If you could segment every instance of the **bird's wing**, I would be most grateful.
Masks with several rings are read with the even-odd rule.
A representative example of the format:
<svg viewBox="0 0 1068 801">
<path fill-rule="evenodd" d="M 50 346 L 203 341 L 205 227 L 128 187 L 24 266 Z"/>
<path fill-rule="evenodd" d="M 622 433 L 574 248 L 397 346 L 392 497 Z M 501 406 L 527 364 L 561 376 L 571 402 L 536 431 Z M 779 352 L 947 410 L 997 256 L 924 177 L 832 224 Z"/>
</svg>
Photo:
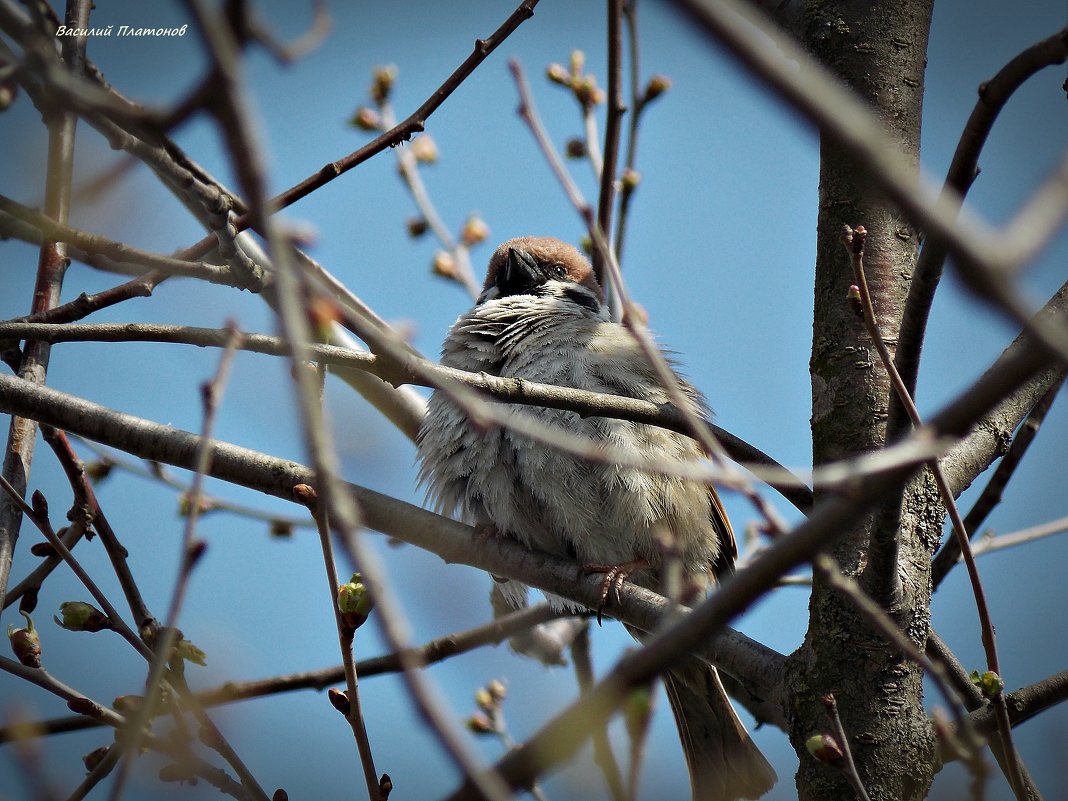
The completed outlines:
<svg viewBox="0 0 1068 801">
<path fill-rule="evenodd" d="M 710 519 L 720 538 L 721 547 L 719 554 L 712 564 L 713 571 L 717 578 L 723 578 L 733 573 L 734 565 L 738 555 L 737 543 L 733 528 L 717 492 L 713 486 L 709 485 L 708 490 L 711 503 L 710 508 Z"/>
</svg>

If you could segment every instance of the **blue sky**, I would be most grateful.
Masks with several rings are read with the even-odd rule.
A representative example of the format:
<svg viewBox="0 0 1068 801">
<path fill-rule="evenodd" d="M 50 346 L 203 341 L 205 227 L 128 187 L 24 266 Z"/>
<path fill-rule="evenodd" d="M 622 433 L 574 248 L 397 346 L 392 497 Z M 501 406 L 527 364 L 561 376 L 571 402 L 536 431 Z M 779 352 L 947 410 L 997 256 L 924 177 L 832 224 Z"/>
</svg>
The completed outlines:
<svg viewBox="0 0 1068 801">
<path fill-rule="evenodd" d="M 633 206 L 623 266 L 631 291 L 717 412 L 719 423 L 791 466 L 810 461 L 808 374 L 819 145 L 813 129 L 782 108 L 667 5 L 645 1 L 640 9 L 643 74 L 667 74 L 674 85 L 643 117 L 638 166 L 644 177 Z M 581 47 L 604 85 L 603 4 L 543 1 L 535 14 L 429 120 L 441 161 L 422 172 L 438 211 L 454 230 L 475 210 L 487 221 L 493 243 L 521 234 L 550 234 L 576 242 L 583 229 L 519 119 L 507 57 L 522 60 L 549 132 L 558 145 L 581 130 L 572 98 L 542 78 L 546 65 Z M 333 3 L 334 31 L 320 49 L 286 69 L 256 51 L 247 65 L 276 192 L 367 141 L 346 119 L 364 101 L 374 65 L 398 66 L 394 104 L 400 117 L 412 111 L 510 10 L 509 3 L 471 1 L 458 5 L 415 1 Z M 329 665 L 339 661 L 316 538 L 306 531 L 286 542 L 270 541 L 262 524 L 215 513 L 200 524 L 209 549 L 194 578 L 180 625 L 209 654 L 209 665 L 192 676 L 201 686 Z M 412 324 L 419 350 L 434 356 L 451 321 L 470 304 L 462 290 L 429 274 L 435 243 L 409 240 L 403 223 L 415 210 L 386 152 L 284 212 L 285 219 L 315 230 L 314 256 L 385 318 Z M 943 175 L 980 83 L 1023 48 L 1065 26 L 1063 3 L 1032 2 L 1025 15 L 1003 3 L 954 0 L 937 5 L 929 55 L 922 156 L 929 174 Z M 217 716 L 268 787 L 285 786 L 293 798 L 336 795 L 361 786 L 350 737 L 324 697 L 302 693 L 220 710 Z M 199 428 L 198 384 L 214 372 L 218 353 L 176 346 L 81 344 L 54 348 L 50 385 L 144 417 L 193 430 Z M 1068 657 L 1062 572 L 1068 544 L 1056 538 L 981 559 L 1010 689 L 1064 668 Z M 969 203 L 994 223 L 1007 220 L 1052 167 L 1068 140 L 1063 68 L 1034 78 L 1008 105 L 991 138 Z M 929 414 L 976 378 L 1015 334 L 1010 326 L 962 291 L 951 274 L 937 298 L 918 391 L 921 411 Z M 170 597 L 182 525 L 173 492 L 138 477 L 118 474 L 100 488 L 101 502 L 128 549 L 153 608 L 161 615 Z M 459 716 L 472 712 L 471 692 L 493 677 L 508 681 L 512 735 L 521 740 L 577 693 L 571 670 L 534 666 L 500 647 L 441 664 L 431 674 Z M 486 620 L 488 577 L 416 551 L 382 546 L 392 581 L 404 600 L 417 641 Z M 374 677 L 363 684 L 367 719 L 379 766 L 409 798 L 435 797 L 455 782 L 455 772 L 425 733 L 395 679 Z M 282 456 L 304 458 L 285 365 L 268 357 L 240 355 L 217 425 L 219 438 Z M 143 167 L 119 177 L 104 198 L 74 207 L 72 224 L 167 253 L 201 238 L 199 228 Z M 38 613 L 48 665 L 58 677 L 105 701 L 139 687 L 145 668 L 108 636 L 64 633 L 47 619 L 61 601 L 85 595 L 62 570 L 43 592 Z M 417 503 L 413 448 L 345 387 L 332 384 L 327 399 L 347 479 Z M 176 39 L 93 39 L 89 53 L 116 87 L 136 100 L 165 105 L 195 85 L 204 68 L 203 52 L 192 33 Z M 154 321 L 216 326 L 233 317 L 245 330 L 274 331 L 264 303 L 246 293 L 180 280 L 97 316 L 98 321 Z M 988 525 L 1003 533 L 1064 515 L 1068 486 L 1062 461 L 1068 414 L 1056 405 L 1022 471 Z M 25 204 L 39 203 L 46 142 L 38 114 L 23 96 L 0 117 L 0 190 Z M 737 624 L 748 634 L 786 653 L 801 644 L 808 601 L 802 589 L 784 589 L 767 598 Z M 983 663 L 974 606 L 959 573 L 935 597 L 934 624 L 970 669 Z M 1068 712 L 1057 709 L 1023 727 L 1018 739 L 1042 789 L 1053 796 L 1068 786 L 1054 743 L 1064 741 Z M 0 317 L 26 313 L 37 258 L 32 247 L 4 242 Z M 647 798 L 661 780 L 681 790 L 685 775 L 666 705 L 662 705 L 644 778 Z M 93 25 L 170 26 L 190 22 L 180 4 L 101 1 Z M 193 158 L 228 184 L 236 185 L 215 129 L 200 119 L 179 130 L 177 140 Z M 53 739 L 44 746 L 56 783 L 69 790 L 81 774 L 77 756 L 110 739 L 100 732 Z M 0 675 L 0 714 L 62 715 L 64 706 L 46 695 Z M 1068 238 L 1063 233 L 1024 278 L 1037 302 L 1065 279 Z M 79 128 L 76 179 L 86 180 L 115 169 L 122 159 L 85 125 Z M 553 798 L 601 796 L 600 777 L 582 760 L 547 783 Z M 781 773 L 773 798 L 792 798 L 795 759 L 782 734 L 764 729 L 755 735 Z M 311 18 L 303 3 L 262 3 L 263 14 L 282 38 L 297 36 Z M 59 511 L 67 503 L 62 476 L 42 449 L 31 479 Z M 595 665 L 602 671 L 631 641 L 617 625 L 595 631 Z M 120 280 L 75 264 L 64 297 L 108 287 Z M 170 797 L 148 762 L 136 772 L 129 798 Z M 293 512 L 274 500 L 213 484 L 212 491 L 274 511 Z M 0 786 L 22 799 L 10 752 L 0 752 Z M 36 534 L 24 527 L 14 578 L 27 571 Z M 743 499 L 725 499 L 739 531 L 756 516 Z M 114 592 L 96 543 L 79 553 Z M 359 632 L 358 656 L 385 649 L 370 625 Z M 570 163 L 588 198 L 596 192 L 587 164 Z M 487 759 L 500 754 L 495 743 L 477 743 Z M 935 784 L 945 798 L 958 784 L 946 779 Z M 477 269 L 489 256 L 488 244 L 473 254 Z"/>
</svg>

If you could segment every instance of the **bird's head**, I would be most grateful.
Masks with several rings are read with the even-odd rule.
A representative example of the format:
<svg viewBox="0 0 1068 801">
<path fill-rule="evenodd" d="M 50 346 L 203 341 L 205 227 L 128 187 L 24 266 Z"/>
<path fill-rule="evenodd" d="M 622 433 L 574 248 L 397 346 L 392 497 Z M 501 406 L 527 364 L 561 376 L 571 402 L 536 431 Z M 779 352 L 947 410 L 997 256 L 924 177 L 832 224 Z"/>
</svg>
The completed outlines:
<svg viewBox="0 0 1068 801">
<path fill-rule="evenodd" d="M 486 279 L 478 304 L 497 299 L 527 295 L 537 297 L 552 297 L 571 302 L 599 314 L 604 306 L 604 294 L 587 259 L 574 247 L 554 238 L 546 237 L 522 237 L 509 240 L 497 248 L 490 260 Z"/>
</svg>

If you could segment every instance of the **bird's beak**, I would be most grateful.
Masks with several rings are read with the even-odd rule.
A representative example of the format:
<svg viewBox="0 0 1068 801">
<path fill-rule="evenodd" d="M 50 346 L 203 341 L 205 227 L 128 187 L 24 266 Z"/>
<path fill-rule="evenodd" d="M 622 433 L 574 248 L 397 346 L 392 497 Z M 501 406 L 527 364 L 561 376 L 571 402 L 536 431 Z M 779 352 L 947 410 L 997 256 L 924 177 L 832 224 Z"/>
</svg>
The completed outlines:
<svg viewBox="0 0 1068 801">
<path fill-rule="evenodd" d="M 499 270 L 496 277 L 496 284 L 502 297 L 519 294 L 526 294 L 544 282 L 544 277 L 535 260 L 525 251 L 515 248 L 510 248 L 507 255 L 503 269 Z"/>
</svg>

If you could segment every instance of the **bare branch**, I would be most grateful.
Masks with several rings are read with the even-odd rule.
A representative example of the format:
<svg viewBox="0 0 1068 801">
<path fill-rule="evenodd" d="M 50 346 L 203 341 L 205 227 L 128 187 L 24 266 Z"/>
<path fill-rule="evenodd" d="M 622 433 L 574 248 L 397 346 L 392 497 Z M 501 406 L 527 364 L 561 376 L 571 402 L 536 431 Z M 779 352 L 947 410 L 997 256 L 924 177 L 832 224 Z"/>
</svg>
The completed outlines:
<svg viewBox="0 0 1068 801">
<path fill-rule="evenodd" d="M 1041 681 L 1007 694 L 1006 700 L 1012 725 L 1016 726 L 1068 699 L 1068 669 L 1048 677 Z M 972 716 L 973 722 L 978 730 L 984 732 L 992 732 L 997 726 L 994 709 L 988 705 L 977 710 Z"/>
<path fill-rule="evenodd" d="M 409 358 L 408 369 L 398 369 L 391 359 L 330 345 L 308 345 L 308 357 L 324 363 L 369 372 L 387 381 L 433 387 L 447 381 L 463 384 L 505 402 L 571 410 L 581 414 L 614 417 L 652 424 L 688 434 L 687 424 L 674 407 L 635 399 L 488 375 L 467 373 L 421 359 Z M 52 325 L 11 322 L 0 324 L 0 339 L 41 338 L 53 343 L 79 341 L 151 341 L 222 347 L 226 338 L 225 329 L 208 329 L 184 326 L 125 324 Z M 807 512 L 812 506 L 811 491 L 804 482 L 763 452 L 718 426 L 705 422 L 731 456 L 793 503 L 800 511 Z M 289 345 L 282 339 L 259 334 L 245 334 L 238 348 L 252 352 L 284 356 L 289 354 Z M 845 480 L 855 472 L 823 475 L 828 484 Z M 624 457 L 624 455 L 599 451 L 587 454 L 591 458 Z M 577 445 L 572 441 L 558 443 L 573 450 Z M 850 465 L 853 472 L 860 466 Z"/>
<path fill-rule="evenodd" d="M 859 801 L 872 801 L 860 777 L 849 746 L 848 736 L 845 730 L 838 713 L 837 704 L 833 694 L 827 694 L 821 698 L 832 726 L 833 732 L 842 752 L 843 770 Z"/>
<path fill-rule="evenodd" d="M 978 174 L 978 159 L 987 138 L 1000 112 L 1011 97 L 1028 79 L 1047 66 L 1063 63 L 1068 53 L 1068 28 L 1026 49 L 1007 63 L 992 79 L 981 84 L 977 101 L 963 131 L 945 179 L 945 187 L 964 198 Z M 941 277 L 947 251 L 941 240 L 929 239 L 925 243 L 914 272 L 901 324 L 895 362 L 910 392 L 914 394 L 928 314 Z M 891 438 L 900 430 L 904 409 L 895 398 L 892 402 L 888 427 Z"/>
<path fill-rule="evenodd" d="M 1052 207 L 1039 216 L 1041 227 L 1026 241 L 1023 220 L 998 233 L 961 210 L 960 194 L 950 190 L 940 193 L 930 179 L 915 169 L 869 108 L 824 67 L 762 15 L 739 0 L 675 0 L 678 5 L 786 103 L 817 126 L 823 136 L 849 154 L 881 190 L 927 233 L 928 238 L 943 243 L 969 289 L 1033 333 L 1046 346 L 1068 359 L 1068 327 L 1061 321 L 1031 322 L 1032 310 L 1011 280 L 1015 271 L 1047 242 L 1056 216 L 1063 220 L 1066 165 L 1048 182 L 1042 196 Z"/>
<path fill-rule="evenodd" d="M 607 77 L 607 112 L 597 214 L 597 224 L 606 237 L 610 239 L 612 227 L 612 214 L 615 195 L 616 169 L 619 156 L 620 135 L 623 115 L 626 111 L 622 96 L 622 21 L 624 0 L 610 0 L 606 3 L 607 13 L 608 58 Z M 600 249 L 593 249 L 595 274 L 604 283 L 604 267 L 601 261 Z"/>
<path fill-rule="evenodd" d="M 595 608 L 601 601 L 601 580 L 583 575 L 577 565 L 541 554 L 535 554 L 506 540 L 476 546 L 470 527 L 365 488 L 346 484 L 361 508 L 366 526 L 435 553 L 447 562 L 465 563 L 496 575 L 503 575 L 569 598 L 586 608 Z M 183 431 L 128 415 L 46 388 L 30 389 L 23 381 L 0 375 L 0 410 L 17 411 L 25 406 L 46 422 L 145 458 L 191 469 L 199 437 Z M 292 487 L 314 479 L 307 467 L 218 441 L 209 475 L 292 501 Z M 715 643 L 706 646 L 709 650 L 701 652 L 735 676 L 740 672 L 768 697 L 774 694 L 778 679 L 774 666 L 767 661 L 773 652 L 735 633 L 729 639 L 734 661 L 725 663 Z M 666 599 L 629 583 L 620 590 L 621 607 L 608 610 L 616 617 L 643 630 L 654 630 L 668 607 Z M 891 478 L 903 469 L 887 473 Z"/>
<path fill-rule="evenodd" d="M 69 216 L 77 117 L 69 111 L 56 111 L 45 116 L 48 133 L 48 151 L 44 193 L 44 215 L 64 225 Z M 13 486 L 17 497 L 25 494 L 32 464 L 36 439 L 36 425 L 29 419 L 14 417 L 10 422 L 0 475 Z M 67 263 L 66 247 L 56 241 L 41 241 L 31 313 L 43 312 L 58 305 Z M 0 497 L 0 608 L 6 593 L 15 546 L 22 518 L 18 505 L 12 498 Z M 44 385 L 51 351 L 48 343 L 30 343 L 13 366 L 20 378 Z M 60 56 L 72 75 L 81 75 L 84 69 L 86 37 L 69 37 L 63 40 Z M 87 26 L 92 3 L 87 0 L 73 0 L 68 3 L 66 21 L 79 29 Z"/>
<path fill-rule="evenodd" d="M 0 194 L 0 235 L 11 235 L 32 243 L 47 241 L 63 242 L 71 245 L 71 256 L 95 268 L 119 273 L 140 275 L 149 269 L 162 275 L 195 277 L 208 282 L 261 292 L 266 278 L 261 270 L 256 272 L 236 271 L 229 267 L 165 256 L 149 252 L 59 223 Z M 13 219 L 32 227 L 37 235 L 27 235 L 21 227 L 10 224 Z"/>
<path fill-rule="evenodd" d="M 464 631 L 439 637 L 418 647 L 416 656 L 425 665 L 430 665 L 487 645 L 495 645 L 530 627 L 559 618 L 567 613 L 553 609 L 546 604 L 539 604 L 493 620 L 486 624 Z M 247 681 L 229 681 L 222 685 L 197 693 L 195 698 L 206 708 L 240 701 L 307 689 L 322 690 L 344 679 L 344 666 L 340 666 Z M 42 736 L 66 733 L 106 725 L 103 721 L 79 715 L 71 717 L 57 718 L 36 723 L 31 731 Z M 359 675 L 366 677 L 396 673 L 403 669 L 400 656 L 395 652 L 355 662 L 355 667 Z M 26 735 L 26 728 L 17 725 L 0 727 L 0 745 Z"/>
<path fill-rule="evenodd" d="M 974 537 L 987 516 L 1000 501 L 1002 493 L 1031 444 L 1063 382 L 1063 376 L 1057 378 L 1031 411 L 1025 421 L 1018 430 L 1008 451 L 999 463 L 996 470 L 962 523 L 970 537 Z M 960 546 L 955 538 L 949 538 L 943 545 L 932 561 L 932 588 L 936 589 L 960 557 Z M 976 548 L 974 553 L 979 554 L 981 549 Z M 983 551 L 992 549 L 987 545 Z"/>
</svg>

